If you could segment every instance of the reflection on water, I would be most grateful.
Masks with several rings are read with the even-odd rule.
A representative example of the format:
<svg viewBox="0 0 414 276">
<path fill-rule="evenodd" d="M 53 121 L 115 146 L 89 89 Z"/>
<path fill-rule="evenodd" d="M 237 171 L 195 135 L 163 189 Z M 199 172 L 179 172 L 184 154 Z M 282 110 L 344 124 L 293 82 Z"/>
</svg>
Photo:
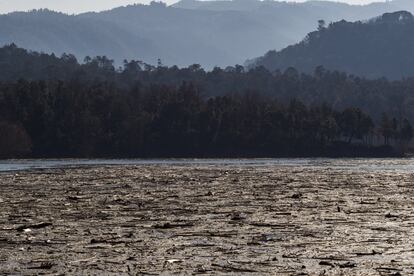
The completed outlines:
<svg viewBox="0 0 414 276">
<path fill-rule="evenodd" d="M 208 165 L 229 165 L 252 166 L 287 166 L 316 168 L 325 168 L 364 171 L 376 171 L 380 170 L 395 171 L 414 172 L 414 159 L 410 158 L 404 159 L 396 159 L 392 158 L 386 159 L 370 159 L 362 158 L 352 159 L 348 158 L 340 159 L 312 158 L 307 158 L 287 159 L 283 158 L 281 159 L 153 159 L 149 160 L 139 159 L 120 159 L 116 160 L 94 159 L 72 159 L 50 160 L 0 160 L 0 172 L 26 170 L 84 166 L 115 165 Z"/>
</svg>

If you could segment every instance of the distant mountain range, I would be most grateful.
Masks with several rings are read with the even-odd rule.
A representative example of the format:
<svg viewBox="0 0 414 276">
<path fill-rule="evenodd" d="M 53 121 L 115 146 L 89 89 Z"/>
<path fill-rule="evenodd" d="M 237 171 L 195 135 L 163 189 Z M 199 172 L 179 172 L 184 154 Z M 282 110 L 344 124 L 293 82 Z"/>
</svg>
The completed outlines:
<svg viewBox="0 0 414 276">
<path fill-rule="evenodd" d="M 197 63 L 208 69 L 218 66 L 224 67 L 228 65 L 243 64 L 246 59 L 258 56 L 271 49 L 279 50 L 300 40 L 309 32 L 316 29 L 318 20 L 323 19 L 328 23 L 344 19 L 350 21 L 365 20 L 387 12 L 402 10 L 414 11 L 414 0 L 398 0 L 362 6 L 323 1 L 311 1 L 303 3 L 292 3 L 272 1 L 243 0 L 225 1 L 206 1 L 184 0 L 172 6 L 154 2 L 150 5 L 136 5 L 118 8 L 100 13 L 86 13 L 78 15 L 68 15 L 45 10 L 12 13 L 0 16 L 0 45 L 14 43 L 23 48 L 59 55 L 63 53 L 73 53 L 80 61 L 86 56 L 106 55 L 115 59 L 117 64 L 121 64 L 124 59 L 133 59 L 142 60 L 156 65 L 158 57 L 164 64 L 184 66 Z"/>
<path fill-rule="evenodd" d="M 303 72 L 312 72 L 320 65 L 330 70 L 336 70 L 370 78 L 387 77 L 393 79 L 414 76 L 414 17 L 410 12 L 402 11 L 401 12 L 389 13 L 365 22 L 348 22 L 343 20 L 332 24 L 326 27 L 321 26 L 318 31 L 309 33 L 303 41 L 295 45 L 290 46 L 280 51 L 270 51 L 265 55 L 253 61 L 250 67 L 257 66 L 263 66 L 270 70 L 285 70 L 291 67 Z"/>
</svg>

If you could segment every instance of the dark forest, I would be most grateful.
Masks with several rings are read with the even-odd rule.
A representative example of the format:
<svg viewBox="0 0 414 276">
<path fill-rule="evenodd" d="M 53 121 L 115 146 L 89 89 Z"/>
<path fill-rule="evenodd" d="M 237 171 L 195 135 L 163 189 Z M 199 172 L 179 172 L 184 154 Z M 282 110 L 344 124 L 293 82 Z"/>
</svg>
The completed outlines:
<svg viewBox="0 0 414 276">
<path fill-rule="evenodd" d="M 198 64 L 183 68 L 163 66 L 161 60 L 156 67 L 137 61 L 125 61 L 123 66 L 117 68 L 112 60 L 105 57 L 86 58 L 81 65 L 73 55 L 56 56 L 30 52 L 11 45 L 0 49 L 0 154 L 1 158 L 20 157 L 259 157 L 342 156 L 389 156 L 400 155 L 408 151 L 413 132 L 410 122 L 414 117 L 410 110 L 414 80 L 389 81 L 385 79 L 370 80 L 318 67 L 313 74 L 302 74 L 293 68 L 272 72 L 260 67 L 247 70 L 241 66 L 218 68 L 206 73 Z"/>
</svg>

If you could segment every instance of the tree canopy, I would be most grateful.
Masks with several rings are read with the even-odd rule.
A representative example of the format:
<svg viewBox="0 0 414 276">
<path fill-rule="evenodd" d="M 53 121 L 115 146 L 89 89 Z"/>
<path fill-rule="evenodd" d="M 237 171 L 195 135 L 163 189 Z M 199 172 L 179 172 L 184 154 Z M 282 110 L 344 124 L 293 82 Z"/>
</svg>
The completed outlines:
<svg viewBox="0 0 414 276">
<path fill-rule="evenodd" d="M 406 150 L 412 137 L 412 128 L 409 122 L 414 118 L 411 107 L 414 82 L 410 79 L 390 82 L 385 79 L 369 80 L 318 67 L 313 74 L 300 74 L 294 67 L 282 72 L 271 72 L 262 67 L 247 70 L 241 66 L 219 68 L 206 72 L 197 64 L 184 68 L 164 66 L 161 60 L 157 67 L 138 61 L 125 61 L 123 68 L 116 68 L 110 58 L 104 56 L 86 57 L 84 63 L 79 63 L 73 56 L 65 54 L 61 57 L 25 51 L 12 44 L 0 49 L 0 59 L 4 66 L 0 66 L 0 128 L 3 134 L 0 138 L 0 157 L 30 156 L 35 157 L 208 157 L 243 156 L 333 156 L 391 155 L 402 149 Z"/>
</svg>

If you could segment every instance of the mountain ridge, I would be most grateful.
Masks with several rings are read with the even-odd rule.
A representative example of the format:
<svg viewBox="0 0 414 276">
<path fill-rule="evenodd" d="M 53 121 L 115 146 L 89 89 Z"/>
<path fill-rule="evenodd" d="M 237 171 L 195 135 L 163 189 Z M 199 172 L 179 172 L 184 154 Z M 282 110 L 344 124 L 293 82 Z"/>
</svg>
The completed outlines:
<svg viewBox="0 0 414 276">
<path fill-rule="evenodd" d="M 292 3 L 269 1 L 214 1 L 196 2 L 200 7 L 193 9 L 178 7 L 184 3 L 195 3 L 186 1 L 170 6 L 154 2 L 149 5 L 137 4 L 105 11 L 84 13 L 77 15 L 68 15 L 47 10 L 11 13 L 6 15 L 0 15 L 0 46 L 13 43 L 27 49 L 60 55 L 66 52 L 75 54 L 80 60 L 87 56 L 105 55 L 113 57 L 119 66 L 124 59 L 137 59 L 154 65 L 159 58 L 164 64 L 183 66 L 198 63 L 208 69 L 218 66 L 223 67 L 236 64 L 242 64 L 246 59 L 258 56 L 270 49 L 281 49 L 299 41 L 316 26 L 318 20 L 323 19 L 329 22 L 344 18 L 350 21 L 365 20 L 404 5 L 414 8 L 414 4 L 401 0 L 384 3 L 379 3 L 363 6 L 354 6 L 341 3 L 316 1 L 301 3 Z M 214 5 L 214 9 L 205 7 Z"/>
</svg>

